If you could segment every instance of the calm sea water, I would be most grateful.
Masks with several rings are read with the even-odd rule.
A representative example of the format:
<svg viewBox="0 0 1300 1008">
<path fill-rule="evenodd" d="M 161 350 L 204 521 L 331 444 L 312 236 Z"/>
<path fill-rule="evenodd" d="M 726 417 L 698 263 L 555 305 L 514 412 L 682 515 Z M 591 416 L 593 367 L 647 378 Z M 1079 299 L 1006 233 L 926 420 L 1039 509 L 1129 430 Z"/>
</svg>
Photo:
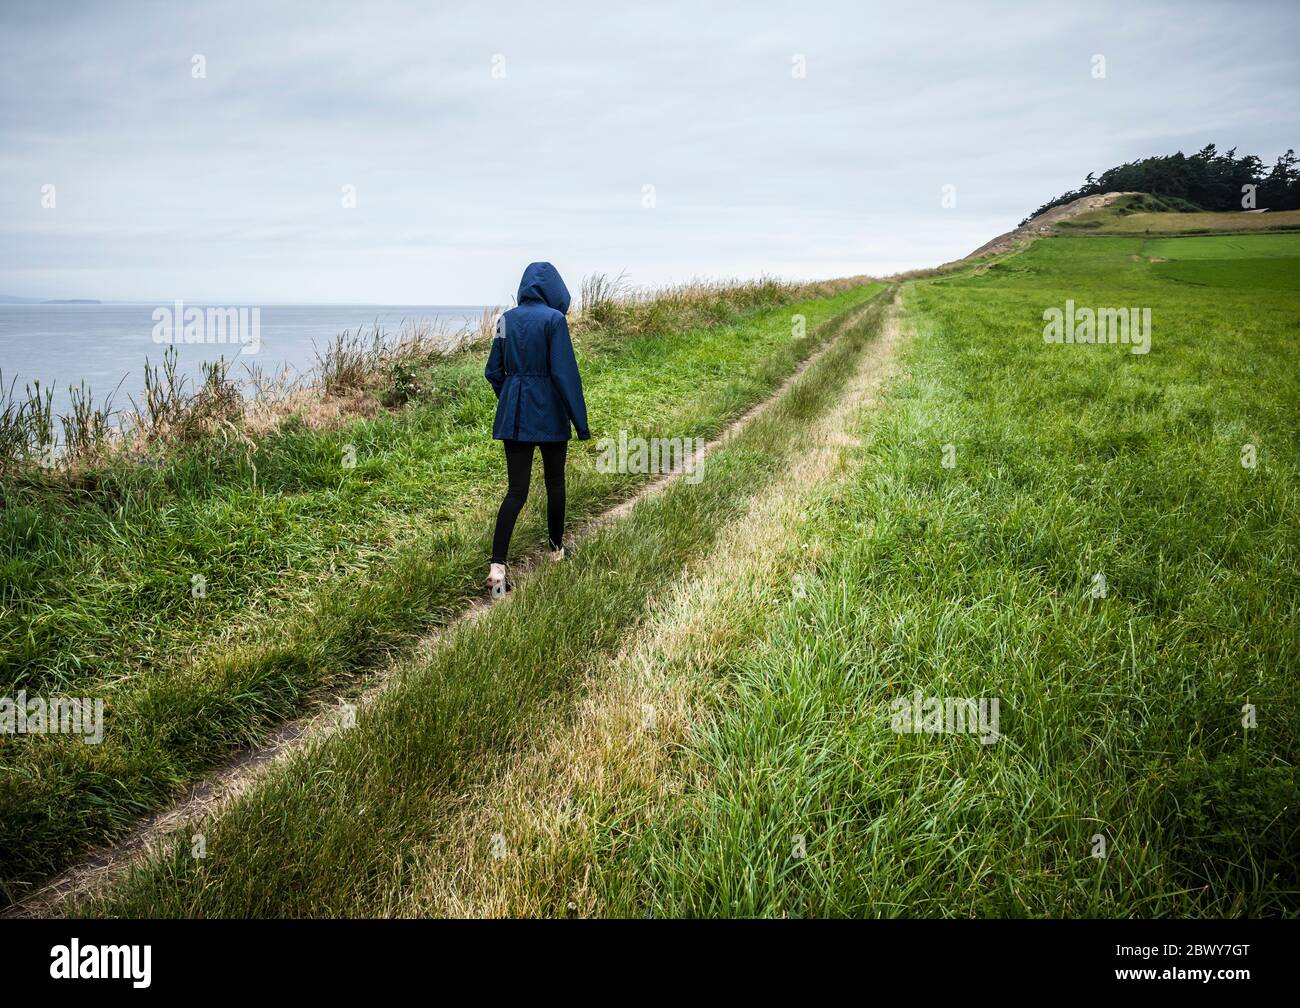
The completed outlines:
<svg viewBox="0 0 1300 1008">
<path fill-rule="evenodd" d="M 16 379 L 15 395 L 34 379 L 55 390 L 55 411 L 61 413 L 68 403 L 68 386 L 85 382 L 100 405 L 111 395 L 114 410 L 130 406 L 129 396 L 141 401 L 144 362 L 159 363 L 167 346 L 154 341 L 156 303 L 138 304 L 69 305 L 65 304 L 0 305 L 0 372 L 6 392 Z M 178 370 L 193 381 L 202 376 L 201 363 L 223 357 L 232 362 L 230 376 L 243 379 L 249 364 L 272 376 L 286 366 L 298 374 L 308 374 L 315 365 L 315 349 L 323 349 L 337 334 L 378 325 L 384 331 L 395 335 L 405 323 L 428 322 L 450 333 L 478 322 L 482 306 L 260 305 L 260 347 L 255 354 L 242 353 L 239 343 L 177 343 Z M 208 305 L 186 303 L 185 307 L 206 309 Z"/>
</svg>

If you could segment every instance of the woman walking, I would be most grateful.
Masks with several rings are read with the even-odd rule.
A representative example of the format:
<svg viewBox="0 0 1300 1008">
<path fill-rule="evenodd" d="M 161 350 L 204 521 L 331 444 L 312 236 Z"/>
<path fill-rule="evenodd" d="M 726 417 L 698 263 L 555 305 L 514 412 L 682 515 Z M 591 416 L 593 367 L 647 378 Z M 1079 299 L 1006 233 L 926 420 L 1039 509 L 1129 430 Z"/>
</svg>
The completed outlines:
<svg viewBox="0 0 1300 1008">
<path fill-rule="evenodd" d="M 556 268 L 548 262 L 533 262 L 525 270 L 517 293 L 517 306 L 499 317 L 484 375 L 499 398 L 492 437 L 503 442 L 506 460 L 508 487 L 497 517 L 487 584 L 494 594 L 506 587 L 506 561 L 514 524 L 528 496 L 534 448 L 541 450 L 547 499 L 547 520 L 552 559 L 562 559 L 565 510 L 564 464 L 571 424 L 581 441 L 590 438 L 581 381 L 565 317 L 571 297 Z"/>
</svg>

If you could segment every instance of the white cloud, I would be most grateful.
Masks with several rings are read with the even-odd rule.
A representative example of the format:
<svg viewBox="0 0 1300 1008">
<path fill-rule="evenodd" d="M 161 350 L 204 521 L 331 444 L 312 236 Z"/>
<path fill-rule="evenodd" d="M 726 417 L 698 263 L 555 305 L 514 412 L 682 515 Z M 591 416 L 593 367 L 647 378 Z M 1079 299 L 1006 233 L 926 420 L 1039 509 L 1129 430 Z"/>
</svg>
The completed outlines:
<svg viewBox="0 0 1300 1008">
<path fill-rule="evenodd" d="M 868 7 L 859 3 L 614 6 L 606 3 L 492 4 L 314 4 L 311 13 L 242 1 L 199 5 L 4 5 L 0 28 L 0 292 L 49 297 L 421 303 L 474 303 L 508 299 L 523 261 L 549 257 L 575 282 L 583 272 L 628 270 L 638 282 L 766 272 L 811 277 L 929 265 L 963 255 L 1087 173 L 1144 155 L 1213 142 L 1273 157 L 1295 142 L 1300 118 L 1292 43 L 1300 18 L 1293 5 L 1095 3 L 1076 11 L 1040 2 L 982 8 L 962 3 Z M 57 210 L 40 208 L 40 187 L 57 185 Z M 1107 79 L 1091 78 L 1092 54 L 1107 56 Z M 939 206 L 944 184 L 957 186 L 957 209 Z M 344 184 L 356 185 L 357 209 L 339 206 Z M 656 185 L 656 209 L 639 206 L 644 183 Z M 207 79 L 190 77 L 195 52 L 207 58 Z M 789 74 L 793 55 L 806 57 L 806 79 Z M 493 55 L 505 56 L 506 79 L 491 77 Z"/>
</svg>

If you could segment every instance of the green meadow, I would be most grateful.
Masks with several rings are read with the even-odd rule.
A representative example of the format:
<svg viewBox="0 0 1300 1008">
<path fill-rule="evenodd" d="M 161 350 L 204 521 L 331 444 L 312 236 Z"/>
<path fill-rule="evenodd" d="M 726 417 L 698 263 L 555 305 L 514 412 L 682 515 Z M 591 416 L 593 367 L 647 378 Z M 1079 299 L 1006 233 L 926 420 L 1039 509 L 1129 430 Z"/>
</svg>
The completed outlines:
<svg viewBox="0 0 1300 1008">
<path fill-rule="evenodd" d="M 65 477 L 26 472 L 0 483 L 0 563 L 3 567 L 5 617 L 0 655 L 4 695 L 104 697 L 106 740 L 98 746 L 67 736 L 0 736 L 0 890 L 9 898 L 167 802 L 198 776 L 356 674 L 381 667 L 419 636 L 457 614 L 479 592 L 505 466 L 490 433 L 495 400 L 482 374 L 485 350 L 474 348 L 425 362 L 406 382 L 421 391 L 407 406 L 322 431 L 295 418 L 255 444 L 214 438 L 177 446 L 143 466 L 126 459 Z M 673 291 L 648 303 L 593 312 L 576 341 L 593 419 L 592 442 L 572 444 L 568 493 L 571 526 L 635 491 L 647 477 L 595 471 L 595 443 L 606 434 L 709 437 L 771 390 L 847 316 L 881 288 L 877 283 L 810 292 L 763 282 L 727 291 Z M 516 551 L 535 550 L 544 537 L 540 482 L 515 534 Z M 794 316 L 803 316 L 805 337 L 792 338 Z"/>
<path fill-rule="evenodd" d="M 1083 238 L 1046 240 L 982 273 L 916 284 L 903 294 L 914 333 L 889 407 L 863 417 L 861 463 L 791 536 L 813 548 L 797 594 L 778 585 L 759 602 L 772 608 L 758 638 L 737 642 L 713 670 L 730 692 L 676 760 L 683 790 L 647 816 L 631 841 L 608 832 L 586 855 L 600 869 L 607 912 L 665 915 L 1150 916 L 1293 915 L 1300 906 L 1300 687 L 1300 383 L 1296 366 L 1300 324 L 1300 235 L 1162 240 L 1159 251 L 1172 262 L 1240 266 L 1235 287 L 1194 288 L 1141 257 L 1152 244 L 1138 239 Z M 1117 346 L 1044 344 L 1041 311 L 1070 298 L 1081 304 L 1152 308 L 1152 352 L 1138 357 Z M 997 698 L 999 740 L 988 745 L 975 735 L 892 731 L 893 703 L 917 693 L 926 698 Z"/>
<path fill-rule="evenodd" d="M 412 538 L 330 587 L 348 589 L 323 606 L 286 594 L 280 635 L 221 643 L 196 616 L 193 654 L 172 673 L 123 663 L 113 679 L 78 671 L 72 660 L 38 670 L 52 682 L 107 689 L 114 708 L 103 747 L 5 745 L 4 852 L 12 876 L 37 878 L 159 803 L 212 762 L 382 653 L 395 661 L 391 685 L 346 728 L 300 747 L 226 807 L 62 912 L 94 916 L 704 916 L 1149 917 L 1294 916 L 1300 909 L 1300 521 L 1300 233 L 1151 237 L 1144 234 L 1044 238 L 1004 258 L 893 286 L 869 285 L 682 331 L 594 332 L 581 346 L 595 437 L 619 431 L 710 435 L 770 390 L 817 346 L 825 350 L 735 436 L 710 453 L 699 484 L 678 480 L 586 538 L 563 564 L 542 564 L 507 601 L 420 651 L 407 644 L 471 597 L 498 487 L 477 357 L 439 363 L 429 401 L 331 433 L 285 432 L 293 445 L 315 443 L 322 472 L 350 438 L 373 474 L 292 483 L 265 459 L 252 500 L 355 509 L 331 527 L 341 546 L 387 513 Z M 1044 316 L 1067 305 L 1150 311 L 1149 353 L 1121 344 L 1047 342 Z M 588 515 L 635 490 L 636 478 L 599 475 L 581 448 L 569 476 L 575 510 Z M 282 558 L 248 564 L 250 579 L 296 566 Z M 810 338 L 790 340 L 790 315 L 807 315 Z M 537 500 L 518 536 L 541 539 Z M 260 533 L 268 552 L 286 547 L 273 526 Z"/>
<path fill-rule="evenodd" d="M 1288 234 L 1258 234 L 1150 240 L 1142 244 L 1141 255 L 1166 261 L 1153 263 L 1153 272 L 1161 279 L 1203 287 L 1224 288 L 1236 291 L 1294 291 L 1300 271 L 1300 237 Z"/>
</svg>

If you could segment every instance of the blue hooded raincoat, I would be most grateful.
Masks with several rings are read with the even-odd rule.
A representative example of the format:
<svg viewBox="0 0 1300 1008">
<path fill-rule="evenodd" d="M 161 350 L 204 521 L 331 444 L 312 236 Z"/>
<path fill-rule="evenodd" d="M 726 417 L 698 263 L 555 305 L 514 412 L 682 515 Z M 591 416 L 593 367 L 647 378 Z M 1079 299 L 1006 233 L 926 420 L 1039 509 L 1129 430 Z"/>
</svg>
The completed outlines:
<svg viewBox="0 0 1300 1008">
<path fill-rule="evenodd" d="M 516 307 L 504 313 L 498 321 L 485 373 L 498 398 L 493 434 L 494 439 L 540 442 L 569 441 L 571 423 L 580 441 L 590 438 L 582 386 L 565 316 L 570 304 L 570 295 L 556 268 L 547 261 L 528 264 L 519 286 Z"/>
</svg>

